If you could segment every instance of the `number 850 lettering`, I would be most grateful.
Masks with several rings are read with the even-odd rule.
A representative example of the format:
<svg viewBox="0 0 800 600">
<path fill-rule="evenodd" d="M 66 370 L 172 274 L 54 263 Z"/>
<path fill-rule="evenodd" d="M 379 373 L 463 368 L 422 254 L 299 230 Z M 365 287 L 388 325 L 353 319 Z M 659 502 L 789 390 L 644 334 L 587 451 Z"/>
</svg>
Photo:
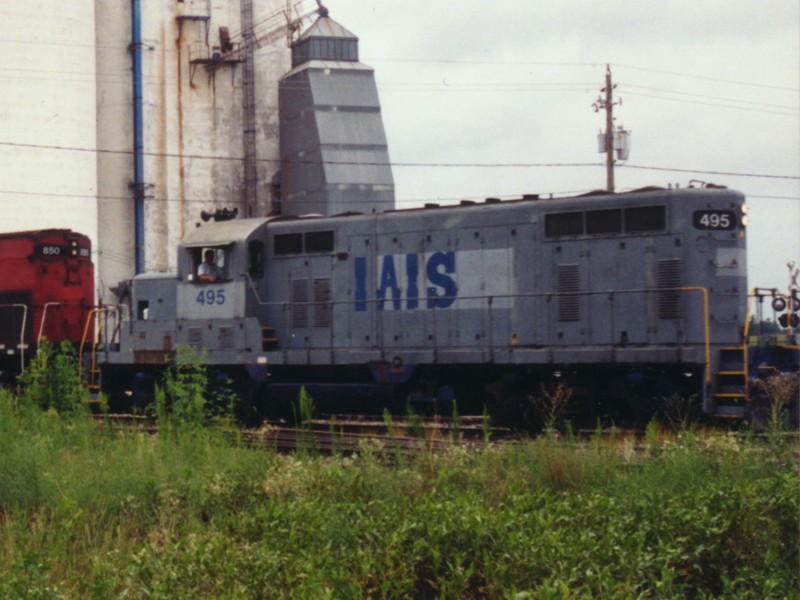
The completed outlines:
<svg viewBox="0 0 800 600">
<path fill-rule="evenodd" d="M 225 289 L 214 290 L 208 289 L 210 290 L 203 290 L 199 292 L 196 298 L 196 303 L 203 305 L 221 305 L 225 303 Z"/>
</svg>

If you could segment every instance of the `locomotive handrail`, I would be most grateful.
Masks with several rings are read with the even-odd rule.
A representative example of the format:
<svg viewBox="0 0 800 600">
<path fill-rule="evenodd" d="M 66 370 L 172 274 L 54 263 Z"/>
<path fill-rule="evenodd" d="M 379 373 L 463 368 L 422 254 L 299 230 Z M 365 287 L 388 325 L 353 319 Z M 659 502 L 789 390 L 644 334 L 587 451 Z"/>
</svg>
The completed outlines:
<svg viewBox="0 0 800 600">
<path fill-rule="evenodd" d="M 105 306 L 91 309 L 87 316 L 79 350 L 79 357 L 83 357 L 88 336 L 89 326 L 96 317 L 102 314 L 113 312 L 121 314 L 125 312 L 122 308 L 128 308 L 123 305 L 115 305 L 113 306 Z M 95 337 L 92 346 L 90 369 L 90 373 L 96 372 L 96 339 L 99 334 L 99 327 L 95 327 L 93 332 Z M 83 362 L 81 358 L 78 365 L 78 372 L 79 378 L 82 378 Z"/>
<path fill-rule="evenodd" d="M 88 335 L 89 326 L 94 316 L 105 309 L 99 309 L 95 308 L 90 310 L 87 316 L 79 350 L 78 373 L 79 381 L 82 377 L 82 373 L 83 363 L 82 358 L 84 354 L 85 346 Z M 92 352 L 92 362 L 94 362 L 94 352 Z"/>
<path fill-rule="evenodd" d="M 258 292 L 252 280 L 252 279 L 248 273 L 239 273 L 239 276 L 245 278 L 249 286 L 255 297 L 257 305 L 266 306 L 270 304 L 280 304 L 278 303 L 270 303 L 262 301 Z"/>
<path fill-rule="evenodd" d="M 43 334 L 44 324 L 46 320 L 47 310 L 49 306 L 57 306 L 63 303 L 59 302 L 48 302 L 44 304 L 42 314 L 39 331 L 36 342 L 38 347 L 41 343 L 41 341 Z"/>
<path fill-rule="evenodd" d="M 705 348 L 705 362 L 706 384 L 711 384 L 711 361 L 710 338 L 710 324 L 709 309 L 708 288 L 702 287 L 688 286 L 688 287 L 677 288 L 683 291 L 698 291 L 702 293 L 703 301 L 703 314 L 704 326 Z"/>
<path fill-rule="evenodd" d="M 25 350 L 24 335 L 27 318 L 27 313 L 28 307 L 24 304 L 12 303 L 14 304 L 4 304 L 0 305 L 0 307 L 23 308 L 23 314 L 20 338 L 20 344 L 19 346 L 20 350 L 21 370 L 24 370 L 24 358 Z"/>
<path fill-rule="evenodd" d="M 613 300 L 615 295 L 634 294 L 649 294 L 672 291 L 679 292 L 698 292 L 702 295 L 703 327 L 704 380 L 709 385 L 712 380 L 711 339 L 709 296 L 708 288 L 696 286 L 685 286 L 681 287 L 655 287 L 607 290 L 589 290 L 574 292 L 558 292 L 554 291 L 510 294 L 500 294 L 465 296 L 456 296 L 455 302 L 474 301 L 479 300 L 488 304 L 489 320 L 492 322 L 496 304 L 504 299 L 523 299 L 541 298 L 549 300 L 560 297 L 569 296 L 592 297 L 607 295 Z M 262 299 L 249 275 L 241 273 L 253 293 L 255 301 L 261 306 L 279 308 L 283 313 L 295 306 L 303 306 L 310 307 L 328 305 L 334 313 L 337 306 L 380 306 L 393 299 L 380 298 L 355 300 L 294 302 L 280 301 L 269 302 Z M 486 341 L 490 358 L 494 352 L 493 343 L 494 327 L 489 325 Z M 378 341 L 382 336 L 382 324 L 384 316 L 396 311 L 385 311 L 378 309 L 381 314 L 376 321 Z M 436 355 L 440 347 L 438 336 L 434 336 L 429 346 Z M 433 331 L 436 332 L 437 310 L 433 309 L 431 316 Z M 333 348 L 333 339 L 330 346 Z"/>
<path fill-rule="evenodd" d="M 666 292 L 701 292 L 703 304 L 703 329 L 702 338 L 704 362 L 706 363 L 706 378 L 710 380 L 711 346 L 711 337 L 709 295 L 707 288 L 689 286 L 687 287 L 655 287 L 609 290 L 597 290 L 563 293 L 554 291 L 508 294 L 473 295 L 469 296 L 460 295 L 454 298 L 456 303 L 466 303 L 480 301 L 490 311 L 489 318 L 490 322 L 499 304 L 504 304 L 503 300 L 540 299 L 550 301 L 556 298 L 568 296 L 591 297 L 607 296 L 613 301 L 616 296 L 639 294 L 649 295 Z M 257 301 L 262 307 L 278 309 L 282 313 L 286 313 L 294 307 L 312 308 L 318 306 L 329 306 L 335 314 L 341 307 L 356 306 L 375 308 L 386 303 L 393 303 L 393 298 L 377 298 L 353 300 L 312 300 L 304 302 L 276 301 L 265 301 L 257 297 Z M 394 310 L 383 310 L 379 308 L 374 312 L 379 313 L 376 323 L 376 342 L 380 339 L 383 319 L 387 316 L 399 312 Z M 496 332 L 495 328 L 490 326 L 487 332 L 486 342 L 492 347 L 492 337 Z M 435 338 L 426 346 L 435 351 L 439 348 L 439 338 Z M 434 325 L 437 320 L 436 309 L 431 309 L 429 317 Z M 424 302 L 425 298 L 420 298 L 419 302 Z"/>
</svg>

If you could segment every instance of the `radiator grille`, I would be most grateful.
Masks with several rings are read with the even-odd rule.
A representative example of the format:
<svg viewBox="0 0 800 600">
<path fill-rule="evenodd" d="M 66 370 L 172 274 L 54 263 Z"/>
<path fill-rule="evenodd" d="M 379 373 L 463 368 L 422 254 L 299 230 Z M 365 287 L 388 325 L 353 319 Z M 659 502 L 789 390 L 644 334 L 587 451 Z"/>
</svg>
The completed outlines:
<svg viewBox="0 0 800 600">
<path fill-rule="evenodd" d="M 234 342 L 234 337 L 233 328 L 229 326 L 219 327 L 218 332 L 218 345 L 219 349 L 226 350 L 233 349 L 235 345 Z"/>
<path fill-rule="evenodd" d="M 309 300 L 308 287 L 308 279 L 295 279 L 291 281 L 292 321 L 293 328 L 307 328 L 309 325 L 309 311 L 308 304 Z"/>
<path fill-rule="evenodd" d="M 192 347 L 197 350 L 202 349 L 203 335 L 203 331 L 202 327 L 188 327 L 187 332 L 187 339 L 188 345 Z"/>
<path fill-rule="evenodd" d="M 669 259 L 657 261 L 656 270 L 656 283 L 658 288 L 679 288 L 683 286 L 684 282 L 684 272 L 682 259 Z M 658 304 L 657 311 L 659 319 L 676 319 L 681 317 L 683 312 L 683 297 L 681 292 L 677 289 L 663 289 L 658 292 Z"/>
<path fill-rule="evenodd" d="M 580 290 L 578 264 L 571 265 L 558 265 L 556 274 L 557 282 L 558 303 L 557 308 L 557 317 L 558 321 L 576 321 L 580 320 L 580 298 L 578 294 Z"/>
<path fill-rule="evenodd" d="M 331 282 L 330 278 L 318 278 L 313 280 L 314 300 L 314 327 L 319 328 L 329 328 L 331 325 Z"/>
</svg>

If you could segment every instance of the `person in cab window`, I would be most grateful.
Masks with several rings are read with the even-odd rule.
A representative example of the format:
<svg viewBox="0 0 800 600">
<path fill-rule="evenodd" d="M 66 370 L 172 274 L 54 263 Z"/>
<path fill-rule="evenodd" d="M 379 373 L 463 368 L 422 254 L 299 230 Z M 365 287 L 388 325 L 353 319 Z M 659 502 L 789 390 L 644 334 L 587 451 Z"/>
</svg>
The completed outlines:
<svg viewBox="0 0 800 600">
<path fill-rule="evenodd" d="M 204 252 L 204 261 L 199 265 L 197 274 L 199 281 L 208 282 L 214 282 L 219 280 L 220 276 L 219 270 L 214 261 L 215 257 L 215 253 L 214 250 L 208 249 Z"/>
</svg>

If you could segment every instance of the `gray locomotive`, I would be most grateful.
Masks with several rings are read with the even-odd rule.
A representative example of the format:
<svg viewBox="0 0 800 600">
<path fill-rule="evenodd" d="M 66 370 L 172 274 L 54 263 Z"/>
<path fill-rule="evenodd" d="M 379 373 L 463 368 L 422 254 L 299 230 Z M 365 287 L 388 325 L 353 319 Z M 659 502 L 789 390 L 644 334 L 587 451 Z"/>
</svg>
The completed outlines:
<svg viewBox="0 0 800 600">
<path fill-rule="evenodd" d="M 181 345 L 201 350 L 215 370 L 236 383 L 245 410 L 269 410 L 294 396 L 302 384 L 318 402 L 375 410 L 408 402 L 458 402 L 459 409 L 512 406 L 544 382 L 560 377 L 574 388 L 580 409 L 592 420 L 597 406 L 606 411 L 646 413 L 655 399 L 699 393 L 706 413 L 719 416 L 742 416 L 746 407 L 747 349 L 742 336 L 747 317 L 745 199 L 741 193 L 722 188 L 647 189 L 632 192 L 551 199 L 529 196 L 502 202 L 496 199 L 363 215 L 237 219 L 204 224 L 188 235 L 178 248 L 177 275 L 140 275 L 131 282 L 130 321 L 123 323 L 118 347 L 106 353 L 100 365 L 103 387 L 114 397 L 138 395 L 143 382 L 152 381 Z"/>
</svg>

